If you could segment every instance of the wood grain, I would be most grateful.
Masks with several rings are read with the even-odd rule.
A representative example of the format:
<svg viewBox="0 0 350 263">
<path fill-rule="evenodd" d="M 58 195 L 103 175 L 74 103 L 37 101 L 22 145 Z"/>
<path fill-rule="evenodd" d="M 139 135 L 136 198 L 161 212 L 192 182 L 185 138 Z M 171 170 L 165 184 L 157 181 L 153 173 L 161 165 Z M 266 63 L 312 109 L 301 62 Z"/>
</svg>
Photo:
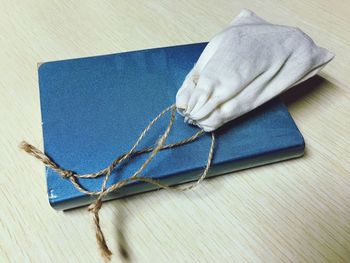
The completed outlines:
<svg viewBox="0 0 350 263">
<path fill-rule="evenodd" d="M 195 1 L 132 1 L 106 0 L 96 1 L 44 0 L 12 1 L 0 0 L 0 193 L 0 262 L 101 262 L 94 238 L 91 215 L 84 208 L 62 213 L 54 211 L 47 202 L 46 185 L 43 166 L 17 149 L 18 143 L 24 139 L 42 147 L 42 140 L 37 73 L 38 62 L 195 42 L 206 41 L 228 24 L 242 8 L 249 8 L 272 22 L 301 27 L 318 43 L 334 52 L 337 56 L 322 72 L 321 77 L 317 77 L 283 96 L 305 139 L 307 145 L 306 154 L 303 158 L 243 171 L 205 181 L 196 191 L 180 194 L 159 191 L 107 203 L 102 210 L 102 220 L 111 248 L 116 251 L 117 225 L 124 227 L 132 262 L 350 262 L 350 97 L 350 2 L 342 0 L 279 1 L 275 0 L 257 1 L 231 1 L 217 0 Z M 113 262 L 121 262 L 120 257 L 114 256 Z"/>
</svg>

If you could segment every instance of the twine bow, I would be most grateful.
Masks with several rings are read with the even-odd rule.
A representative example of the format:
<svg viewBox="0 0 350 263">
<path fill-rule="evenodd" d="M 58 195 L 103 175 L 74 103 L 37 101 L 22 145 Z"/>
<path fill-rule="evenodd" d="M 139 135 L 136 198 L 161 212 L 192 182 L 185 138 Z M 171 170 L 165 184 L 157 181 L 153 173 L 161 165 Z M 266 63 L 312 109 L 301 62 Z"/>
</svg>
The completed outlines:
<svg viewBox="0 0 350 263">
<path fill-rule="evenodd" d="M 45 166 L 50 168 L 64 178 L 69 180 L 77 190 L 85 194 L 97 197 L 95 201 L 89 205 L 88 210 L 93 213 L 93 219 L 95 227 L 96 238 L 101 254 L 106 261 L 110 260 L 112 253 L 109 248 L 100 225 L 99 211 L 102 207 L 103 198 L 110 193 L 119 189 L 129 183 L 138 181 L 148 183 L 164 189 L 177 192 L 181 192 L 192 189 L 199 185 L 206 177 L 210 168 L 213 156 L 215 141 L 215 135 L 211 131 L 211 143 L 205 168 L 197 181 L 186 187 L 172 187 L 152 178 L 139 176 L 161 150 L 177 147 L 194 141 L 206 132 L 202 130 L 192 136 L 172 144 L 165 144 L 173 125 L 175 118 L 176 108 L 175 103 L 165 109 L 154 118 L 142 132 L 131 149 L 126 153 L 119 156 L 111 162 L 111 164 L 98 172 L 86 174 L 79 174 L 61 167 L 57 164 L 44 153 L 32 145 L 24 141 L 20 144 L 20 148 L 42 162 Z M 126 179 L 122 180 L 107 187 L 108 180 L 112 172 L 117 166 L 130 157 L 140 155 L 145 153 L 150 153 L 150 155 L 133 175 Z M 135 150 L 141 141 L 155 123 L 168 111 L 171 111 L 171 116 L 167 127 L 156 143 L 155 147 L 147 147 L 140 150 Z M 95 178 L 105 175 L 100 191 L 90 191 L 81 186 L 77 179 L 82 178 Z M 123 247 L 119 244 L 121 252 L 125 251 Z"/>
</svg>

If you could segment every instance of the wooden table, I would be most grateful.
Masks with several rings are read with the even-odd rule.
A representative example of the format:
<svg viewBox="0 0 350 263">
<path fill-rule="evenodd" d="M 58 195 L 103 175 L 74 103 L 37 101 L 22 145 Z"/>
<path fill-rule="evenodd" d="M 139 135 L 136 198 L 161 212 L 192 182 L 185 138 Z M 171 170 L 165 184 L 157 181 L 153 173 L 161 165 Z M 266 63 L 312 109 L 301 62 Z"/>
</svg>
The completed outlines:
<svg viewBox="0 0 350 263">
<path fill-rule="evenodd" d="M 117 252 L 116 229 L 122 218 L 131 262 L 350 262 L 350 90 L 350 2 L 342 0 L 334 1 L 319 0 L 301 1 L 229 1 L 217 0 L 195 1 L 77 1 L 61 0 L 11 1 L 1 0 L 0 19 L 0 191 L 0 262 L 101 262 L 95 241 L 91 216 L 84 208 L 66 212 L 57 212 L 48 205 L 43 165 L 18 150 L 17 146 L 23 138 L 42 148 L 42 137 L 38 90 L 37 62 L 48 61 L 187 43 L 206 41 L 228 24 L 242 8 L 249 8 L 272 22 L 300 27 L 318 43 L 334 52 L 337 56 L 322 72 L 320 76 L 284 96 L 290 110 L 306 140 L 306 153 L 303 158 L 234 173 L 206 181 L 196 191 L 179 194 L 159 191 L 107 203 L 101 211 L 102 222 L 109 243 L 115 254 L 113 262 L 122 262 Z"/>
</svg>

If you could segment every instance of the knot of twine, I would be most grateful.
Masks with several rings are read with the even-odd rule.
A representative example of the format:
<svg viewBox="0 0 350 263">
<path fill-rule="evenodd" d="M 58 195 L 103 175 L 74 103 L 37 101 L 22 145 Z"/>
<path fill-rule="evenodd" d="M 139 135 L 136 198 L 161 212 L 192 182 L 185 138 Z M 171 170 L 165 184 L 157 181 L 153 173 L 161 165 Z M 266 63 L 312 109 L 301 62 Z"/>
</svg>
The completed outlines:
<svg viewBox="0 0 350 263">
<path fill-rule="evenodd" d="M 155 118 L 154 118 L 142 132 L 129 152 L 123 154 L 114 159 L 109 166 L 95 173 L 83 174 L 79 174 L 69 170 L 63 169 L 44 153 L 32 145 L 24 141 L 20 144 L 20 148 L 42 162 L 45 166 L 50 168 L 66 179 L 68 179 L 77 190 L 85 194 L 98 197 L 95 201 L 89 205 L 88 210 L 93 213 L 93 219 L 95 227 L 95 231 L 96 239 L 102 255 L 106 261 L 110 261 L 112 253 L 108 246 L 100 225 L 99 211 L 102 207 L 103 198 L 108 194 L 121 188 L 129 183 L 138 181 L 148 183 L 167 190 L 178 192 L 183 192 L 195 188 L 204 180 L 208 173 L 213 157 L 215 141 L 215 135 L 211 131 L 211 143 L 205 168 L 197 181 L 188 186 L 182 187 L 172 187 L 152 178 L 139 176 L 159 152 L 159 151 L 177 147 L 194 141 L 205 133 L 202 129 L 192 136 L 178 142 L 169 144 L 164 144 L 172 128 L 175 118 L 176 108 L 175 103 L 165 109 Z M 108 180 L 113 170 L 124 161 L 130 157 L 140 155 L 145 153 L 150 153 L 150 155 L 133 175 L 126 179 L 122 180 L 107 187 Z M 135 150 L 141 141 L 155 123 L 168 111 L 171 111 L 171 116 L 167 127 L 163 134 L 159 137 L 158 141 L 154 147 L 147 147 L 140 150 Z M 82 178 L 94 178 L 104 176 L 100 191 L 90 191 L 81 186 L 77 179 Z M 126 251 L 120 245 L 120 251 Z"/>
<path fill-rule="evenodd" d="M 60 173 L 61 176 L 67 179 L 68 179 L 73 176 L 74 176 L 74 173 L 72 171 L 66 170 L 64 171 L 61 172 L 63 173 Z"/>
</svg>

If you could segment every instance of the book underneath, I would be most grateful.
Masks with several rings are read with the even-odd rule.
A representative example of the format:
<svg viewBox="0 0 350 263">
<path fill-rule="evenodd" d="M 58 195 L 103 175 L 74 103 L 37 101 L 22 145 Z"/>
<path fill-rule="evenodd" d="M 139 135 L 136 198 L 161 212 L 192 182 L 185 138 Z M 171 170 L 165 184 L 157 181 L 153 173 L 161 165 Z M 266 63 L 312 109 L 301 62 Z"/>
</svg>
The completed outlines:
<svg viewBox="0 0 350 263">
<path fill-rule="evenodd" d="M 118 156 L 129 151 L 139 135 L 152 119 L 164 109 L 175 102 L 175 95 L 185 77 L 199 57 L 207 43 L 200 43 L 98 56 L 43 63 L 39 68 L 39 79 L 44 149 L 51 158 L 62 167 L 78 173 L 92 173 L 106 167 Z M 236 120 L 230 122 L 215 132 L 216 140 L 213 162 L 208 177 L 302 156 L 304 152 L 304 140 L 285 105 L 275 99 Z M 171 185 L 179 184 L 196 180 L 201 174 L 206 164 L 211 139 L 209 134 L 205 134 L 194 142 L 178 147 L 161 151 L 141 175 L 149 176 Z M 46 173 L 49 202 L 55 209 L 68 209 L 89 204 L 94 198 L 81 193 L 67 180 L 61 177 L 48 167 Z M 147 153 L 131 159 L 124 165 L 117 168 L 112 172 L 108 185 L 113 184 L 133 174 L 147 157 Z M 184 123 L 182 115 L 176 114 L 174 126 L 166 143 L 172 143 L 190 137 L 199 129 Z M 155 189 L 155 186 L 146 183 L 134 182 L 108 195 L 106 199 L 118 198 Z M 168 124 L 169 116 L 164 116 L 151 130 L 139 147 L 153 146 L 157 139 L 164 131 Z M 103 177 L 91 179 L 79 179 L 82 186 L 91 191 L 100 190 Z"/>
</svg>

